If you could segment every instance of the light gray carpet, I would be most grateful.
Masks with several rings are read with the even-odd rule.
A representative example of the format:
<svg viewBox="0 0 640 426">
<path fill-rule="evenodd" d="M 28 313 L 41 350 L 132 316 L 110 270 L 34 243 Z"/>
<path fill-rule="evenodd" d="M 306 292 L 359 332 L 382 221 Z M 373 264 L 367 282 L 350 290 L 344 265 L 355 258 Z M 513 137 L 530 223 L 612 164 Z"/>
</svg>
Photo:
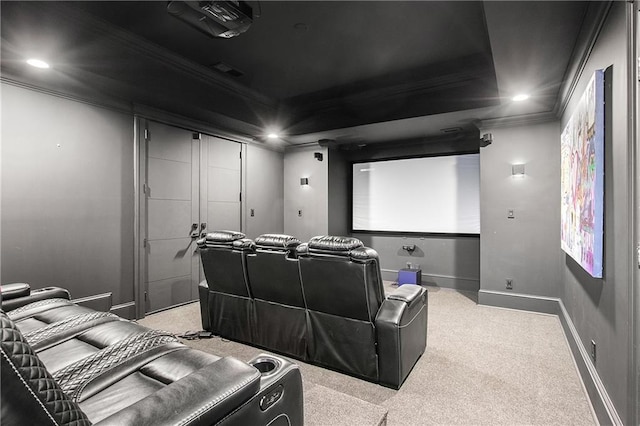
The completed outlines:
<svg viewBox="0 0 640 426">
<path fill-rule="evenodd" d="M 475 302 L 475 294 L 429 287 L 429 321 L 427 349 L 399 391 L 394 390 L 295 360 L 300 365 L 304 386 L 305 421 L 306 425 L 389 425 L 468 424 L 505 425 L 525 424 L 548 425 L 594 425 L 595 421 L 571 355 L 558 318 L 554 316 L 480 306 Z M 149 316 L 139 321 L 142 325 L 178 333 L 201 328 L 198 303 L 194 303 Z M 185 341 L 190 346 L 219 355 L 230 355 L 246 361 L 266 351 L 220 338 Z"/>
</svg>

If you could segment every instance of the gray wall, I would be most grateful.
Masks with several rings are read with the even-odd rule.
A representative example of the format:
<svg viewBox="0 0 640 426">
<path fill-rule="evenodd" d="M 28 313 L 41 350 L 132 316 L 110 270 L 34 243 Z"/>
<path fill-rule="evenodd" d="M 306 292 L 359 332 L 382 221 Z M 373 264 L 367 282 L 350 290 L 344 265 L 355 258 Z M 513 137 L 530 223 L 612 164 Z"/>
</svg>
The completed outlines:
<svg viewBox="0 0 640 426">
<path fill-rule="evenodd" d="M 631 261 L 629 153 L 627 127 L 626 23 L 624 2 L 614 2 L 566 110 L 559 122 L 504 128 L 482 128 L 494 136 L 493 144 L 481 150 L 481 283 L 480 302 L 492 296 L 482 291 L 505 291 L 505 278 L 514 278 L 513 293 L 561 299 L 584 347 L 590 349 L 592 339 L 597 343 L 596 370 L 623 422 L 631 424 L 635 402 L 631 401 L 630 382 L 633 372 L 629 370 L 630 338 L 630 267 Z M 607 99 L 608 117 L 605 145 L 605 271 L 603 279 L 594 279 L 560 249 L 560 135 L 594 71 L 613 65 L 611 97 Z M 525 179 L 510 179 L 510 163 L 526 163 Z M 509 208 L 515 209 L 515 219 L 506 219 Z"/>
<path fill-rule="evenodd" d="M 422 284 L 468 291 L 477 291 L 479 287 L 480 239 L 476 237 L 457 237 L 431 236 L 419 237 L 366 234 L 356 233 L 352 235 L 361 240 L 367 246 L 374 248 L 379 253 L 383 279 L 393 281 L 397 280 L 397 271 L 402 268 L 406 268 L 409 261 L 414 268 L 419 266 L 422 270 Z M 411 254 L 402 249 L 402 245 L 416 245 L 415 251 Z"/>
<path fill-rule="evenodd" d="M 488 128 L 482 130 L 493 134 L 493 143 L 480 151 L 481 167 L 481 208 L 480 281 L 482 290 L 506 291 L 506 278 L 513 279 L 513 292 L 550 297 L 559 297 L 560 251 L 560 137 L 558 122 L 547 123 L 507 128 Z M 521 178 L 512 178 L 511 164 L 525 164 L 525 176 Z M 507 218 L 508 209 L 514 209 L 515 219 Z"/>
<path fill-rule="evenodd" d="M 625 423 L 631 424 L 632 416 L 631 411 L 635 404 L 629 400 L 631 394 L 627 390 L 633 373 L 628 369 L 630 344 L 629 323 L 630 319 L 629 298 L 631 252 L 629 187 L 629 153 L 627 127 L 627 95 L 626 41 L 625 2 L 614 2 L 606 22 L 587 63 L 567 110 L 562 117 L 562 127 L 567 122 L 594 71 L 612 65 L 612 98 L 606 101 L 611 107 L 605 145 L 605 216 L 604 279 L 593 279 L 567 255 L 561 254 L 561 297 L 585 347 L 589 349 L 591 339 L 597 343 L 597 358 L 595 366 L 620 416 Z"/>
<path fill-rule="evenodd" d="M 297 237 L 302 241 L 307 241 L 312 237 L 318 235 L 324 235 L 328 233 L 328 172 L 327 149 L 319 146 L 313 146 L 297 149 L 292 149 L 285 151 L 284 160 L 284 233 Z M 324 158 L 322 162 L 314 159 L 314 152 L 321 152 Z M 309 179 L 309 186 L 300 186 L 300 179 L 305 177 Z M 300 209 L 303 215 L 297 214 Z"/>
<path fill-rule="evenodd" d="M 68 288 L 74 298 L 113 291 L 113 302 L 117 304 L 133 301 L 133 176 L 133 116 L 2 83 L 2 242 L 2 282 L 29 282 L 34 288 L 56 285 Z"/>
<path fill-rule="evenodd" d="M 284 153 L 261 147 L 254 144 L 247 144 L 244 152 L 245 160 L 245 176 L 246 182 L 243 194 L 244 200 L 243 206 L 244 212 L 244 233 L 251 239 L 265 233 L 284 233 Z M 251 216 L 251 209 L 254 209 L 254 217 Z"/>
</svg>

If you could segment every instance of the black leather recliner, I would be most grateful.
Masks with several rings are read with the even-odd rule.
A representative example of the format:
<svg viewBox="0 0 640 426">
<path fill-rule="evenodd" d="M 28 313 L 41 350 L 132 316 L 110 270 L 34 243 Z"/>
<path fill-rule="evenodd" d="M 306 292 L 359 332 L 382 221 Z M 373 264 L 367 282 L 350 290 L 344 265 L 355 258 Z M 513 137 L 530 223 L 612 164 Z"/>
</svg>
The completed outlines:
<svg viewBox="0 0 640 426">
<path fill-rule="evenodd" d="M 295 365 L 279 357 L 261 355 L 246 363 L 230 357 L 222 358 L 186 347 L 170 334 L 145 328 L 135 323 L 117 318 L 68 333 L 68 320 L 91 313 L 68 312 L 72 315 L 23 335 L 18 322 L 14 322 L 6 313 L 0 311 L 0 360 L 2 369 L 1 408 L 0 423 L 4 425 L 40 424 L 81 425 L 97 424 L 106 425 L 152 425 L 271 424 L 294 425 L 303 423 L 302 385 L 299 371 Z M 34 316 L 44 316 L 46 303 L 38 302 L 13 312 L 14 317 L 27 321 Z M 61 318 L 65 309 L 72 306 L 56 302 L 47 304 Z M 47 342 L 46 346 L 34 351 L 43 336 Z"/>
<path fill-rule="evenodd" d="M 316 237 L 304 244 L 291 236 L 267 234 L 257 238 L 255 243 L 245 238 L 243 234 L 230 231 L 217 231 L 198 241 L 207 280 L 199 285 L 203 327 L 223 337 L 262 347 L 398 389 L 426 348 L 427 316 L 427 290 L 418 285 L 404 285 L 385 298 L 377 253 L 357 239 L 344 237 Z"/>
<path fill-rule="evenodd" d="M 247 252 L 246 257 L 247 270 L 250 286 L 254 299 L 254 344 L 267 348 L 275 349 L 282 353 L 301 359 L 307 359 L 307 333 L 306 310 L 295 249 L 301 242 L 294 237 L 280 234 L 264 234 L 255 239 L 254 250 Z"/>
<path fill-rule="evenodd" d="M 403 285 L 385 299 L 377 252 L 364 246 L 361 241 L 354 238 L 329 236 L 318 236 L 297 247 L 297 251 L 303 289 L 310 322 L 309 337 L 309 358 L 315 363 L 356 375 L 398 389 L 426 348 L 427 318 L 427 290 L 417 285 Z"/>
<path fill-rule="evenodd" d="M 207 234 L 205 238 L 197 240 L 207 284 L 200 283 L 199 290 L 204 328 L 222 336 L 235 340 L 247 343 L 253 343 L 252 319 L 253 315 L 253 299 L 248 282 L 246 271 L 246 252 L 251 251 L 253 242 L 245 237 L 242 233 L 230 231 L 216 231 Z M 204 304 L 209 308 L 205 312 L 202 311 Z"/>
</svg>

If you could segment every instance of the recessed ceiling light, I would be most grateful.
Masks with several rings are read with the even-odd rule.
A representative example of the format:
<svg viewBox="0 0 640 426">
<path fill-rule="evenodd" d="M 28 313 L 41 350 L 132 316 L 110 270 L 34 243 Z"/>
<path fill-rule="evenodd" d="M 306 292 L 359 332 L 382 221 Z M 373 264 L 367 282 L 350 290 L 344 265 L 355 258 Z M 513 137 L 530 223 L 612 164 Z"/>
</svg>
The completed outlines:
<svg viewBox="0 0 640 426">
<path fill-rule="evenodd" d="M 512 98 L 512 100 L 518 102 L 528 100 L 530 96 L 527 94 L 518 94 Z"/>
<path fill-rule="evenodd" d="M 33 58 L 31 58 L 26 61 L 28 64 L 34 67 L 44 69 L 50 68 L 49 64 L 41 60 Z"/>
<path fill-rule="evenodd" d="M 279 138 L 279 135 L 276 133 L 269 133 L 267 136 L 268 139 L 275 139 Z"/>
</svg>

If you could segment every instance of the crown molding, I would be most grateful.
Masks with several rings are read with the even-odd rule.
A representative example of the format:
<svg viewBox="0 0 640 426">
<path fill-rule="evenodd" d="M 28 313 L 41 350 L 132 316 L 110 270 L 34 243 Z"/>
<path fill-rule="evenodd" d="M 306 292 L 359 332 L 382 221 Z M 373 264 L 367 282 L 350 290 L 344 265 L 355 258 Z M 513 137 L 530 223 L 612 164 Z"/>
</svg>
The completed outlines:
<svg viewBox="0 0 640 426">
<path fill-rule="evenodd" d="M 554 108 L 554 112 L 557 117 L 561 117 L 567 109 L 569 102 L 572 97 L 599 35 L 610 10 L 613 2 L 612 0 L 604 2 L 591 2 L 584 16 L 581 30 L 575 45 L 573 51 L 569 65 L 566 70 L 558 99 Z"/>
</svg>

